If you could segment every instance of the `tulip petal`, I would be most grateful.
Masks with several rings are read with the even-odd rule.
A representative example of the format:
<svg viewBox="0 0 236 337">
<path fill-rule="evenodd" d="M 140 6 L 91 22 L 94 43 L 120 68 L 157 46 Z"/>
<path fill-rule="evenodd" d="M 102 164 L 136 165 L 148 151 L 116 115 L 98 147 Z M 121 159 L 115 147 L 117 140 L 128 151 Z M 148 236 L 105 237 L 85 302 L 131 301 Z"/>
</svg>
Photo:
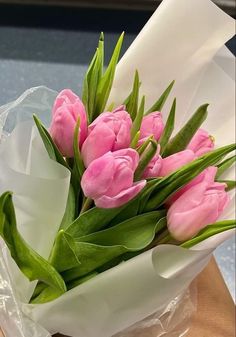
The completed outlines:
<svg viewBox="0 0 236 337">
<path fill-rule="evenodd" d="M 210 151 L 214 149 L 214 141 L 213 137 L 211 137 L 207 131 L 203 129 L 199 129 L 194 136 L 189 144 L 187 148 L 188 149 L 192 150 L 196 155 L 198 157 L 209 152 Z"/>
<path fill-rule="evenodd" d="M 144 180 L 137 183 L 136 183 L 131 187 L 125 190 L 124 190 L 117 195 L 113 197 L 110 197 L 105 195 L 99 198 L 94 200 L 97 207 L 104 208 L 115 208 L 121 206 L 126 203 L 132 199 L 143 189 L 146 184 L 146 180 Z"/>
<path fill-rule="evenodd" d="M 106 193 L 113 181 L 113 175 L 115 163 L 114 164 L 114 159 L 111 153 L 109 153 L 92 162 L 85 171 L 82 177 L 81 182 L 81 186 L 86 197 L 89 197 L 93 199 L 97 197 Z"/>
<path fill-rule="evenodd" d="M 166 205 L 166 206 L 170 206 L 172 204 L 182 195 L 191 188 L 196 185 L 203 182 L 206 182 L 209 186 L 214 183 L 215 178 L 217 171 L 217 167 L 212 166 L 210 167 L 209 167 L 202 172 L 185 186 L 179 190 L 167 200 Z"/>
<path fill-rule="evenodd" d="M 112 150 L 115 139 L 115 135 L 113 131 L 104 123 L 100 123 L 92 130 L 84 142 L 82 148 L 81 152 L 85 167 L 88 167 L 91 162 L 96 159 L 102 156 L 106 153 Z"/>
<path fill-rule="evenodd" d="M 162 118 L 162 114 L 159 112 L 153 112 L 144 117 L 141 125 L 140 132 L 140 139 L 142 139 L 150 136 L 153 135 L 156 140 L 159 140 L 163 132 L 164 128 L 164 124 Z"/>
<path fill-rule="evenodd" d="M 66 108 L 68 107 L 61 106 L 61 107 L 57 109 L 57 113 L 55 114 L 54 114 L 50 128 L 50 133 L 55 143 L 63 155 L 67 157 L 73 157 L 73 141 L 75 125 L 74 119 L 71 116 L 70 111 Z"/>
<path fill-rule="evenodd" d="M 196 157 L 193 151 L 191 150 L 185 150 L 174 154 L 167 157 L 162 160 L 162 166 L 159 175 L 163 177 L 168 175 L 180 168 L 186 164 L 194 160 Z"/>
<path fill-rule="evenodd" d="M 134 175 L 133 171 L 130 169 L 124 160 L 123 159 L 119 166 L 119 164 L 117 164 L 117 159 L 116 162 L 116 167 L 113 178 L 113 182 L 108 190 L 107 189 L 106 195 L 110 197 L 113 197 L 118 194 L 123 190 L 125 190 L 131 186 L 133 185 L 133 181 Z"/>
<path fill-rule="evenodd" d="M 129 167 L 134 171 L 135 171 L 138 165 L 139 161 L 139 155 L 137 151 L 131 148 L 128 148 L 124 149 L 118 150 L 112 153 L 115 158 L 124 158 L 129 157 L 130 159 L 129 163 L 130 163 Z"/>
<path fill-rule="evenodd" d="M 202 182 L 192 187 L 176 200 L 169 209 L 167 215 L 168 229 L 174 238 L 180 241 L 184 241 L 189 239 L 196 235 L 197 233 L 207 225 L 215 222 L 219 217 L 229 202 L 229 197 L 225 190 L 225 184 L 217 183 L 213 183 L 210 187 L 207 182 Z"/>
</svg>

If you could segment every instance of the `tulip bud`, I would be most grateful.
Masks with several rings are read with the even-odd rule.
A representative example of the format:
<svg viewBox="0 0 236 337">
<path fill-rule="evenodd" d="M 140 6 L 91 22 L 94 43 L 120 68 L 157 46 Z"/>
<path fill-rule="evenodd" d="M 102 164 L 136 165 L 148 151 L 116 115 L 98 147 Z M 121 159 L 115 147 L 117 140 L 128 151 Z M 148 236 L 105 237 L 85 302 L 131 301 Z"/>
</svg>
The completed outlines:
<svg viewBox="0 0 236 337">
<path fill-rule="evenodd" d="M 146 183 L 145 179 L 134 183 L 134 173 L 138 165 L 139 159 L 139 155 L 135 150 L 128 148 L 129 149 L 124 149 L 113 152 L 109 152 L 91 162 L 82 177 L 81 184 L 85 196 L 93 199 L 97 207 L 104 208 L 113 208 L 118 207 L 126 203 L 137 195 L 142 190 Z"/>
<path fill-rule="evenodd" d="M 179 197 L 168 210 L 167 218 L 168 228 L 172 237 L 179 241 L 183 241 L 188 240 L 195 236 L 202 229 L 206 226 L 215 222 L 223 212 L 229 201 L 229 195 L 225 192 L 226 184 L 214 182 L 210 184 L 206 182 L 202 182 L 192 187 Z"/>
<path fill-rule="evenodd" d="M 59 93 L 54 103 L 52 111 L 52 121 L 49 130 L 52 138 L 62 154 L 64 156 L 69 158 L 74 156 L 73 148 L 74 132 L 78 118 L 80 118 L 79 143 L 80 147 L 83 143 L 87 135 L 87 118 L 85 109 L 83 104 L 79 97 L 70 90 L 66 89 Z"/>
<path fill-rule="evenodd" d="M 160 155 L 160 145 L 158 145 L 156 154 L 153 157 L 146 167 L 142 175 L 142 178 L 146 179 L 155 178 L 159 176 L 160 176 L 160 172 L 162 164 L 162 158 Z"/>
<path fill-rule="evenodd" d="M 162 163 L 159 175 L 163 177 L 168 175 L 177 170 L 186 164 L 194 160 L 196 157 L 193 151 L 189 150 L 185 150 L 180 152 L 179 152 L 162 159 Z"/>
<path fill-rule="evenodd" d="M 164 128 L 164 123 L 162 118 L 162 114 L 159 112 L 154 112 L 149 114 L 143 118 L 140 130 L 140 139 L 146 138 L 152 135 L 154 136 L 155 140 L 159 140 L 163 132 Z"/>
<path fill-rule="evenodd" d="M 210 167 L 209 167 L 202 172 L 191 181 L 175 193 L 167 200 L 166 205 L 169 206 L 175 202 L 178 198 L 192 187 L 200 183 L 204 182 L 210 185 L 215 182 L 215 178 L 217 171 L 217 167 L 212 166 Z"/>
<path fill-rule="evenodd" d="M 199 129 L 194 136 L 188 146 L 187 149 L 189 149 L 193 151 L 197 157 L 199 157 L 208 152 L 214 149 L 214 140 L 213 136 L 210 136 L 207 131 L 203 130 L 204 129 Z"/>
<path fill-rule="evenodd" d="M 106 153 L 110 151 L 114 151 L 126 148 L 130 146 L 131 136 L 130 137 L 131 131 L 132 121 L 128 113 L 125 111 L 123 105 L 112 112 L 105 112 L 95 119 L 92 124 L 89 125 L 88 130 L 88 136 L 83 145 L 81 153 L 86 167 L 94 160 L 100 157 Z"/>
</svg>

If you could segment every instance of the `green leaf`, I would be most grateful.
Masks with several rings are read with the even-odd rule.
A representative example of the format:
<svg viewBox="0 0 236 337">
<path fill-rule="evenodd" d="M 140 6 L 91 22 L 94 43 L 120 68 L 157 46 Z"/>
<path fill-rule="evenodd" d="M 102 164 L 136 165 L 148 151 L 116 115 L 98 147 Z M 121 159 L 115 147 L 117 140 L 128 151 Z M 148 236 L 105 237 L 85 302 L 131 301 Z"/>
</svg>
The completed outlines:
<svg viewBox="0 0 236 337">
<path fill-rule="evenodd" d="M 236 220 L 225 220 L 227 221 L 222 221 L 209 225 L 202 230 L 193 238 L 181 244 L 182 247 L 186 248 L 190 248 L 199 243 L 209 238 L 210 237 L 225 231 L 236 228 Z"/>
<path fill-rule="evenodd" d="M 95 63 L 97 58 L 97 49 L 96 51 L 89 66 L 84 78 L 82 94 L 82 100 L 86 110 L 88 119 L 89 121 L 91 117 L 91 113 L 89 110 L 89 104 L 90 80 L 91 74 L 94 70 Z M 94 90 L 94 88 L 91 88 L 91 90 Z"/>
<path fill-rule="evenodd" d="M 185 149 L 188 145 L 198 129 L 199 129 L 203 122 L 206 120 L 208 112 L 207 111 L 209 104 L 205 104 L 205 105 L 200 106 L 194 114 L 180 131 L 177 133 L 175 137 L 171 139 L 166 148 L 163 154 L 164 158 L 170 155 L 181 151 Z"/>
<path fill-rule="evenodd" d="M 30 300 L 30 304 L 39 304 L 46 303 L 52 301 L 57 298 L 61 296 L 62 294 L 56 289 L 48 287 L 44 287 L 41 292 L 36 296 Z"/>
<path fill-rule="evenodd" d="M 138 113 L 138 109 L 139 91 L 140 84 L 138 72 L 136 69 L 135 73 L 132 92 L 126 105 L 126 109 L 129 113 L 133 121 L 135 121 L 137 113 Z M 140 117 L 139 115 L 138 120 L 140 120 L 141 116 Z M 137 119 L 136 121 L 136 125 L 138 123 Z M 139 131 L 137 130 L 139 129 L 135 130 L 135 131 Z M 133 132 L 135 133 L 137 132 Z"/>
<path fill-rule="evenodd" d="M 96 97 L 96 101 L 94 113 L 94 118 L 96 118 L 104 109 L 107 103 L 107 101 L 109 97 L 113 82 L 115 73 L 116 66 L 118 61 L 122 44 L 123 43 L 124 33 L 122 33 L 117 43 L 112 56 L 109 64 L 104 74 L 100 80 L 98 85 Z"/>
<path fill-rule="evenodd" d="M 82 159 L 79 147 L 79 132 L 80 122 L 80 118 L 78 118 L 75 129 L 74 134 L 73 146 L 74 156 L 74 161 L 75 169 L 78 175 L 79 179 L 79 181 L 85 170 L 84 164 Z"/>
<path fill-rule="evenodd" d="M 154 140 L 154 136 L 152 135 L 148 137 L 143 143 L 144 144 L 141 144 L 137 149 L 137 151 L 141 157 L 142 153 L 143 154 L 149 145 L 151 140 Z"/>
<path fill-rule="evenodd" d="M 76 250 L 76 243 L 74 238 L 65 231 L 64 230 L 60 230 L 57 235 L 53 248 L 50 255 L 49 261 L 50 263 L 56 270 L 60 272 L 64 270 L 70 269 L 76 265 L 80 265 L 80 260 L 78 252 Z"/>
<path fill-rule="evenodd" d="M 74 190 L 72 185 L 70 184 L 69 188 L 68 197 L 67 201 L 66 208 L 63 218 L 60 225 L 60 229 L 65 229 L 73 222 L 75 218 L 76 206 L 76 200 Z"/>
<path fill-rule="evenodd" d="M 63 277 L 67 282 L 79 277 L 81 277 L 93 271 L 116 257 L 121 255 L 129 251 L 140 251 L 149 245 L 155 237 L 157 231 L 163 228 L 166 224 L 165 218 L 160 220 L 160 213 L 157 211 L 137 216 L 113 227 L 107 229 L 81 238 L 76 243 L 78 253 L 81 265 L 79 266 L 63 272 Z"/>
<path fill-rule="evenodd" d="M 36 115 L 33 115 L 34 120 L 39 133 L 50 158 L 55 161 L 56 161 L 67 168 L 70 169 L 67 163 L 55 144 L 46 128 L 42 125 L 41 121 L 38 119 Z"/>
<path fill-rule="evenodd" d="M 150 138 L 149 145 L 145 151 L 142 155 L 139 162 L 138 166 L 135 172 L 134 179 L 136 181 L 140 180 L 142 177 L 143 173 L 150 162 L 155 155 L 157 151 L 158 145 L 156 141 Z"/>
<path fill-rule="evenodd" d="M 236 188 L 236 181 L 234 180 L 217 180 L 217 182 L 221 183 L 225 183 L 227 185 L 226 190 L 227 191 L 229 191 Z"/>
<path fill-rule="evenodd" d="M 174 130 L 175 119 L 176 105 L 176 98 L 175 98 L 172 105 L 167 121 L 162 135 L 159 141 L 159 142 L 161 149 L 161 155 L 163 154 L 170 138 Z"/>
<path fill-rule="evenodd" d="M 145 193 L 150 196 L 147 204 L 143 206 L 146 211 L 150 211 L 162 205 L 166 200 L 170 196 L 196 177 L 198 175 L 205 169 L 210 166 L 216 165 L 225 156 L 229 153 L 235 150 L 235 143 L 215 150 L 208 153 L 188 164 L 184 166 L 178 170 L 172 173 L 168 176 L 157 180 L 153 179 L 149 184 L 149 188 L 145 192 L 142 197 L 145 198 Z"/>
<path fill-rule="evenodd" d="M 132 95 L 133 89 L 132 90 L 130 93 L 123 102 L 122 104 L 126 106 L 128 104 L 130 100 Z M 139 90 L 141 86 L 141 82 L 139 82 L 139 88 L 138 88 Z"/>
<path fill-rule="evenodd" d="M 75 287 L 84 283 L 98 275 L 99 273 L 95 271 L 96 272 L 93 272 L 83 277 L 80 277 L 68 283 L 67 286 L 68 290 L 73 289 Z"/>
<path fill-rule="evenodd" d="M 170 84 L 160 97 L 155 103 L 147 112 L 146 114 L 148 114 L 157 111 L 161 111 L 171 91 L 174 85 L 175 81 L 172 81 Z"/>
<path fill-rule="evenodd" d="M 234 155 L 235 156 L 231 156 L 231 157 L 226 159 L 218 165 L 217 164 L 218 171 L 217 169 L 216 179 L 217 179 L 228 169 L 234 164 L 236 160 L 236 156 Z"/>
<path fill-rule="evenodd" d="M 13 204 L 12 200 L 12 196 L 10 192 L 6 192 L 0 196 L 0 234 L 4 240 L 10 251 L 12 257 L 24 275 L 31 281 L 35 280 L 39 280 L 45 283 L 55 290 L 56 290 L 57 294 L 61 294 L 66 291 L 66 287 L 64 282 L 62 278 L 59 274 L 50 263 L 49 263 L 32 249 L 24 240 L 21 236 L 17 229 L 15 213 Z"/>
<path fill-rule="evenodd" d="M 141 101 L 140 106 L 137 113 L 132 126 L 131 131 L 131 139 L 133 140 L 139 131 L 141 126 L 142 121 L 144 113 L 145 103 L 145 96 L 143 96 Z"/>
<path fill-rule="evenodd" d="M 85 105 L 88 117 L 88 119 L 90 122 L 93 120 L 95 108 L 97 92 L 99 83 L 101 79 L 103 73 L 104 53 L 104 37 L 103 33 L 101 33 L 98 45 L 98 47 L 85 76 L 83 88 L 82 100 Z"/>
<path fill-rule="evenodd" d="M 108 111 L 112 112 L 114 110 L 115 104 L 113 101 L 110 105 L 109 103 L 109 106 L 105 109 Z"/>
<path fill-rule="evenodd" d="M 131 148 L 136 149 L 138 144 L 138 142 L 140 138 L 140 132 L 139 130 L 133 138 L 130 145 Z"/>
<path fill-rule="evenodd" d="M 103 209 L 95 207 L 83 213 L 67 228 L 66 232 L 75 238 L 78 238 L 86 235 L 100 230 L 106 227 L 114 217 L 120 213 L 125 207 L 126 206 L 120 206 L 122 207 L 111 209 Z"/>
</svg>

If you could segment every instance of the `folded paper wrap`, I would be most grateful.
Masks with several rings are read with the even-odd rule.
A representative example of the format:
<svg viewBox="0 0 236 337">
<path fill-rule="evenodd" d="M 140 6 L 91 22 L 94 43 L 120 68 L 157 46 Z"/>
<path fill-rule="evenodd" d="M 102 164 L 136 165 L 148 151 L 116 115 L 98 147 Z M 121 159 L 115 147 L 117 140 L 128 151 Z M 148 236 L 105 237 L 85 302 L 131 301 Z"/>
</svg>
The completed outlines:
<svg viewBox="0 0 236 337">
<path fill-rule="evenodd" d="M 234 84 L 232 55 L 223 46 L 234 33 L 234 21 L 213 4 L 210 0 L 164 0 L 119 63 L 110 100 L 118 104 L 125 98 L 131 87 L 135 69 L 139 70 L 142 83 L 142 90 L 147 96 L 149 105 L 173 78 L 177 81 L 173 95 L 177 97 L 177 126 L 181 124 L 198 105 L 207 102 L 211 103 L 210 114 L 206 127 L 216 138 L 218 146 L 232 142 L 234 137 Z M 1 253 L 7 264 L 7 269 L 10 274 L 16 297 L 20 299 L 18 306 L 27 317 L 41 325 L 52 334 L 58 332 L 75 337 L 110 337 L 152 314 L 163 309 L 170 301 L 183 291 L 205 266 L 209 260 L 212 252 L 217 246 L 231 235 L 233 231 L 228 231 L 207 240 L 189 250 L 177 246 L 163 245 L 157 247 L 99 275 L 83 284 L 69 291 L 52 302 L 38 305 L 27 304 L 36 283 L 27 282 L 4 248 Z M 33 112 L 42 117 L 50 112 L 56 93 L 44 87 L 29 89 L 17 101 L 0 108 L 0 118 L 5 133 L 10 133 L 19 121 L 23 121 L 0 145 L 0 193 L 7 189 L 13 190 L 19 229 L 31 246 L 44 257 L 48 256 L 61 220 L 65 207 L 69 181 L 69 172 L 58 164 L 49 160 L 39 136 L 28 120 Z M 224 216 L 228 219 L 234 215 L 233 201 Z M 19 332 L 20 337 L 29 335 Z M 26 322 L 22 319 L 22 327 Z"/>
</svg>

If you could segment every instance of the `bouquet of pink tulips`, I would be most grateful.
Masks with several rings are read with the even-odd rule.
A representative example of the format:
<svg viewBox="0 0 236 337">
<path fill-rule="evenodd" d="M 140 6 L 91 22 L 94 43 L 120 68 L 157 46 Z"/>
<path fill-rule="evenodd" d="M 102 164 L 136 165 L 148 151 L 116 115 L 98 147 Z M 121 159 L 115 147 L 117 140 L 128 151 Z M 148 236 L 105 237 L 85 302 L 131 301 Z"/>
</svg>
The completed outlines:
<svg viewBox="0 0 236 337">
<path fill-rule="evenodd" d="M 66 208 L 48 260 L 43 258 L 30 248 L 18 231 L 11 192 L 4 192 L 0 199 L 0 233 L 8 247 L 14 260 L 23 273 L 32 281 L 39 281 L 29 302 L 36 304 L 51 301 L 70 289 L 95 277 L 100 273 L 121 263 L 161 243 L 169 243 L 188 248 L 215 234 L 234 228 L 236 224 L 234 220 L 216 222 L 229 202 L 228 191 L 235 187 L 235 181 L 223 181 L 220 176 L 235 162 L 235 156 L 224 158 L 235 149 L 235 145 L 228 145 L 214 150 L 214 138 L 205 130 L 200 128 L 207 117 L 208 104 L 201 105 L 181 129 L 173 136 L 177 99 L 173 101 L 167 120 L 164 122 L 161 111 L 175 82 L 172 82 L 148 110 L 145 105 L 145 96 L 139 98 L 140 80 L 137 70 L 135 74 L 132 91 L 128 93 L 123 105 L 118 107 L 106 106 L 111 89 L 123 38 L 123 33 L 117 44 L 107 69 L 103 71 L 104 42 L 101 34 L 98 47 L 85 77 L 82 100 L 70 90 L 66 89 L 59 93 L 55 100 L 52 110 L 52 121 L 48 131 L 34 115 L 34 119 L 39 133 L 50 158 L 64 166 L 71 173 L 70 185 Z"/>
<path fill-rule="evenodd" d="M 107 337 L 184 335 L 187 321 L 194 308 L 187 288 L 207 264 L 215 248 L 233 234 L 236 226 L 233 205 L 235 182 L 229 174 L 235 163 L 235 144 L 231 144 L 233 132 L 235 103 L 234 98 L 235 82 L 232 75 L 232 54 L 223 46 L 235 32 L 235 22 L 209 0 L 163 0 L 161 5 L 118 63 L 124 35 L 119 38 L 107 68 L 104 70 L 104 37 L 101 33 L 97 49 L 85 76 L 81 97 L 67 88 L 59 93 L 45 87 L 30 88 L 16 100 L 0 108 L 0 326 L 6 335 L 17 337 L 47 336 L 58 332 L 72 337 Z"/>
</svg>

